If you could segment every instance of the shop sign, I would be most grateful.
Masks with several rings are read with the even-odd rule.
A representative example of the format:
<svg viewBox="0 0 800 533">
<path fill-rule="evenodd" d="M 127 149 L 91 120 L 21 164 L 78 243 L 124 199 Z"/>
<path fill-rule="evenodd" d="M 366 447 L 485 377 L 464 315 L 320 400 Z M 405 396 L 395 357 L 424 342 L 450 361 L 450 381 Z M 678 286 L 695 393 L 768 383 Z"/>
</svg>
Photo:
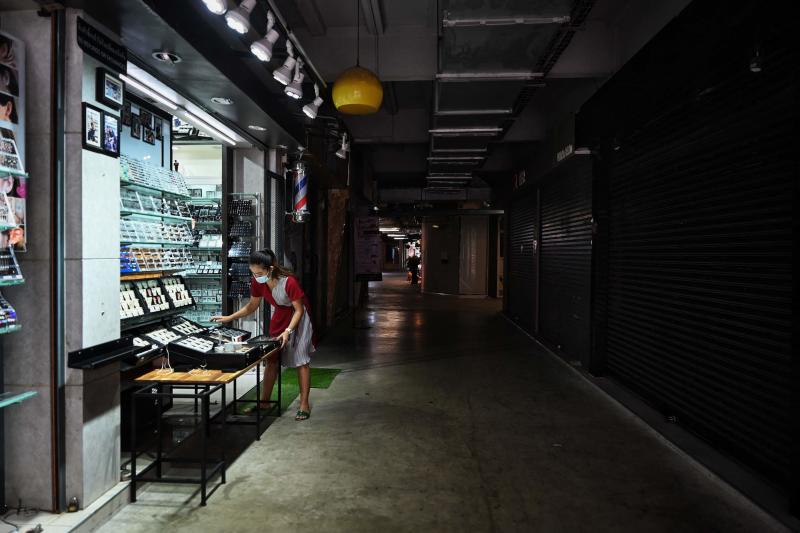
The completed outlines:
<svg viewBox="0 0 800 533">
<path fill-rule="evenodd" d="M 127 65 L 127 49 L 110 38 L 93 26 L 88 23 L 79 16 L 77 19 L 77 42 L 81 49 L 87 54 L 111 67 L 115 71 L 119 73 L 125 73 Z"/>
<path fill-rule="evenodd" d="M 379 217 L 355 217 L 355 281 L 382 281 L 382 265 L 383 259 L 382 254 L 381 235 L 379 229 Z"/>
</svg>

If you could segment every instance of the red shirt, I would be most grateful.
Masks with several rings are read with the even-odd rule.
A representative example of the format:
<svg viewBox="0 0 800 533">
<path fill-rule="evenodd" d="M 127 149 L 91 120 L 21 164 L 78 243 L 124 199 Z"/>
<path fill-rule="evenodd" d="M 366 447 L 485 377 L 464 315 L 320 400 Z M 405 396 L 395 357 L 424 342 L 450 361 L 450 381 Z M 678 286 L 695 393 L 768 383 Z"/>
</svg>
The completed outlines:
<svg viewBox="0 0 800 533">
<path fill-rule="evenodd" d="M 251 281 L 251 296 L 264 298 L 270 304 L 275 308 L 271 318 L 269 332 L 269 336 L 276 336 L 282 333 L 289 325 L 295 309 L 291 305 L 287 306 L 277 305 L 272 295 L 272 292 L 267 283 L 260 284 L 253 278 Z M 292 302 L 302 299 L 306 313 L 310 313 L 310 305 L 309 300 L 303 291 L 297 279 L 292 276 L 288 276 L 286 283 L 286 292 Z"/>
</svg>

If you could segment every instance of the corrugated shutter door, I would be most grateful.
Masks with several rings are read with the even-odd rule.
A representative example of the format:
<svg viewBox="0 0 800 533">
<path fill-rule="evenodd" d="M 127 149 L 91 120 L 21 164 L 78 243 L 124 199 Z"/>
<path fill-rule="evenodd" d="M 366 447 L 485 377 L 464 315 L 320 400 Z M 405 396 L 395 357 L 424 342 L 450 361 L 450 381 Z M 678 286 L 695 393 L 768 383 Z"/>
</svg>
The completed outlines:
<svg viewBox="0 0 800 533">
<path fill-rule="evenodd" d="M 778 480 L 788 475 L 792 453 L 791 424 L 792 361 L 791 345 L 792 295 L 792 199 L 796 168 L 792 162 L 792 123 L 797 118 L 791 85 L 768 79 L 792 64 L 774 56 L 768 60 L 771 72 L 756 76 L 735 64 L 737 74 L 716 86 L 711 96 L 673 109 L 647 125 L 621 147 L 611 179 L 610 200 L 607 358 L 609 371 L 691 429 L 751 465 Z"/>
<path fill-rule="evenodd" d="M 509 262 L 508 279 L 504 285 L 508 295 L 509 309 L 509 315 L 518 325 L 531 334 L 535 333 L 536 290 L 537 286 L 536 241 L 538 237 L 537 225 L 538 221 L 537 202 L 536 195 L 532 193 L 513 202 L 509 215 L 509 246 L 507 256 Z"/>
<path fill-rule="evenodd" d="M 590 345 L 590 339 L 592 223 L 592 167 L 591 156 L 574 156 L 553 171 L 543 180 L 540 189 L 541 234 L 539 285 L 539 333 L 546 342 L 558 346 L 573 358 L 588 364 Z"/>
</svg>

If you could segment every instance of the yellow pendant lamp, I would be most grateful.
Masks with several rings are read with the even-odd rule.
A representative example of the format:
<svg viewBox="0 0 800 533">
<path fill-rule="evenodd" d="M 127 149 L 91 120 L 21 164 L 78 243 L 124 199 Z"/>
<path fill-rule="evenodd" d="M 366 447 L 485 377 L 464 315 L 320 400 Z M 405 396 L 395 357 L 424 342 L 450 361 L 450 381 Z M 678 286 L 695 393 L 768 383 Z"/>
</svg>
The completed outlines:
<svg viewBox="0 0 800 533">
<path fill-rule="evenodd" d="M 358 115 L 373 114 L 380 109 L 383 97 L 383 90 L 381 82 L 375 74 L 369 70 L 360 66 L 360 14 L 358 2 L 356 0 L 357 24 L 357 56 L 356 65 L 344 71 L 335 81 L 332 92 L 333 101 L 337 110 L 343 114 Z"/>
</svg>

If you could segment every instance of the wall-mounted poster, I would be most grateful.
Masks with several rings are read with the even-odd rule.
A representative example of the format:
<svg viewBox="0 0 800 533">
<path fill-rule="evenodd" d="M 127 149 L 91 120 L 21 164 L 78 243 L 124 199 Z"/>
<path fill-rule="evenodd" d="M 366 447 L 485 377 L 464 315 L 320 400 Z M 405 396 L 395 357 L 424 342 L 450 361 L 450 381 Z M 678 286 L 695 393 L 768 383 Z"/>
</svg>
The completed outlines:
<svg viewBox="0 0 800 533">
<path fill-rule="evenodd" d="M 26 214 L 27 180 L 23 176 L 3 175 L 0 179 L 0 196 L 4 197 L 2 210 L 9 209 L 8 217 L 3 217 L 5 222 L 16 224 L 17 227 L 4 231 L 0 235 L 0 247 L 5 248 L 13 245 L 16 251 L 27 251 L 27 218 Z"/>
<path fill-rule="evenodd" d="M 132 115 L 131 118 L 130 133 L 132 138 L 139 139 L 141 138 L 141 125 L 139 121 L 139 115 Z"/>
<path fill-rule="evenodd" d="M 123 126 L 131 127 L 132 121 L 132 111 L 131 106 L 129 102 L 125 102 L 124 106 L 122 109 L 121 118 L 121 122 Z"/>
<path fill-rule="evenodd" d="M 108 113 L 104 113 L 103 118 L 103 140 L 102 138 L 103 149 L 107 155 L 111 155 L 114 157 L 119 157 L 120 145 L 119 141 L 120 133 L 119 117 Z"/>
<path fill-rule="evenodd" d="M 355 258 L 355 281 L 382 281 L 382 270 L 381 235 L 379 229 L 379 221 L 378 217 L 356 217 L 354 226 L 355 234 L 355 244 L 354 248 Z"/>
<path fill-rule="evenodd" d="M 154 127 L 153 129 L 155 133 L 155 140 L 163 140 L 163 119 L 155 117 L 154 120 Z"/>
<path fill-rule="evenodd" d="M 83 103 L 83 125 L 82 129 L 83 135 L 83 140 L 82 144 L 84 149 L 103 153 L 102 137 L 103 111 L 87 103 Z"/>
<path fill-rule="evenodd" d="M 123 105 L 123 98 L 124 86 L 122 81 L 116 76 L 105 68 L 99 67 L 96 71 L 97 92 L 96 97 L 97 101 L 114 109 L 120 109 Z"/>
<path fill-rule="evenodd" d="M 148 111 L 144 109 L 140 108 L 139 111 L 139 121 L 143 128 L 151 128 L 152 130 L 153 124 L 153 115 Z"/>
<path fill-rule="evenodd" d="M 155 145 L 155 134 L 153 129 L 147 127 L 143 127 L 142 131 L 143 141 L 149 144 Z"/>
<path fill-rule="evenodd" d="M 14 246 L 17 251 L 25 251 L 27 246 L 26 215 L 26 204 L 27 182 L 25 171 L 25 51 L 23 43 L 10 35 L 0 32 L 0 194 L 3 198 L 3 218 L 6 227 L 15 226 L 10 229 L 0 232 L 0 246 L 5 247 Z"/>
</svg>

